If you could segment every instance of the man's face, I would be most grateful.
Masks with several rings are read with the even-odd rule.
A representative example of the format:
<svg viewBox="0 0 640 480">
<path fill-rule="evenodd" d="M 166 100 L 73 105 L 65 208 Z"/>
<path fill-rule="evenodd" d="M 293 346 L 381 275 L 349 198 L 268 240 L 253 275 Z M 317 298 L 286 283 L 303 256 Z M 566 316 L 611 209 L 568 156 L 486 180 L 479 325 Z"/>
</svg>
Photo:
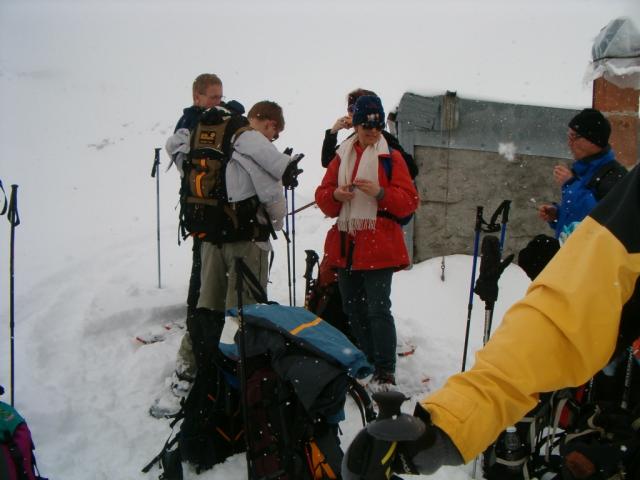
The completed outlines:
<svg viewBox="0 0 640 480">
<path fill-rule="evenodd" d="M 570 128 L 567 135 L 567 143 L 574 159 L 579 160 L 598 153 L 604 149 L 594 144 L 577 133 L 577 132 Z"/>
<path fill-rule="evenodd" d="M 194 103 L 194 105 L 207 109 L 216 106 L 220 105 L 223 97 L 222 93 L 223 91 L 222 85 L 216 85 L 214 84 L 207 87 L 203 93 L 196 93 Z"/>
</svg>

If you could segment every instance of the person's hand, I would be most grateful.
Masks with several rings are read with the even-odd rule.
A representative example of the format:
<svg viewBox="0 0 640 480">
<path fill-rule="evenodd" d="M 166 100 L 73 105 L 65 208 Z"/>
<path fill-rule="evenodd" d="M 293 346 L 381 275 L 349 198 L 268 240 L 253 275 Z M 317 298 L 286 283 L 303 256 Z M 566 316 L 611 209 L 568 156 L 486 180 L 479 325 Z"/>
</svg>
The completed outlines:
<svg viewBox="0 0 640 480">
<path fill-rule="evenodd" d="M 339 118 L 338 118 L 331 129 L 331 133 L 337 133 L 339 130 L 344 129 L 348 129 L 352 127 L 352 121 L 350 117 L 348 116 L 343 116 Z"/>
<path fill-rule="evenodd" d="M 374 437 L 364 427 L 356 436 L 347 450 L 342 461 L 341 473 L 344 480 L 359 480 L 363 479 L 374 480 L 386 480 L 390 478 L 388 473 L 391 469 L 392 460 L 394 460 L 398 442 L 384 441 L 379 440 Z"/>
<path fill-rule="evenodd" d="M 334 190 L 333 195 L 334 199 L 342 203 L 350 200 L 354 198 L 355 194 L 353 191 L 353 187 L 349 185 L 340 186 Z"/>
<path fill-rule="evenodd" d="M 554 167 L 553 172 L 554 181 L 560 186 L 562 185 L 573 176 L 572 171 L 564 164 L 559 164 Z"/>
<path fill-rule="evenodd" d="M 368 195 L 373 197 L 377 197 L 380 192 L 381 188 L 378 184 L 373 182 L 369 180 L 360 179 L 356 179 L 353 181 L 353 185 L 364 193 Z"/>
<path fill-rule="evenodd" d="M 293 155 L 291 161 L 287 166 L 282 176 L 282 182 L 285 187 L 290 188 L 294 188 L 298 186 L 297 176 L 304 171 L 298 167 L 298 164 L 305 154 L 298 153 L 298 154 Z"/>
<path fill-rule="evenodd" d="M 429 413 L 417 404 L 413 420 L 424 423 L 424 432 L 412 440 L 402 440 L 394 441 L 390 438 L 398 434 L 406 434 L 406 420 L 397 419 L 399 428 L 395 429 L 389 424 L 382 429 L 372 428 L 375 422 L 359 432 L 347 450 L 343 459 L 341 472 L 344 480 L 384 480 L 398 477 L 390 477 L 391 472 L 411 474 L 431 474 L 444 465 L 459 465 L 463 463 L 460 453 L 445 433 L 431 423 Z"/>
<path fill-rule="evenodd" d="M 538 215 L 543 221 L 550 222 L 557 220 L 557 209 L 554 205 L 548 204 L 544 204 L 539 207 L 538 211 Z"/>
</svg>

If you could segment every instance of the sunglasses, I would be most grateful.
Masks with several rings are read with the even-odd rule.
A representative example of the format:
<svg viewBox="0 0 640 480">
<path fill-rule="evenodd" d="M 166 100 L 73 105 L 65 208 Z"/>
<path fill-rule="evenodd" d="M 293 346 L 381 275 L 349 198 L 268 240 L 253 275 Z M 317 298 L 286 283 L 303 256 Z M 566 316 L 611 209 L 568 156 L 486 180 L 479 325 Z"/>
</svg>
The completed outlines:
<svg viewBox="0 0 640 480">
<path fill-rule="evenodd" d="M 366 130 L 374 130 L 382 131 L 383 129 L 383 125 L 377 124 L 364 123 L 360 125 L 362 126 L 362 128 Z"/>
</svg>

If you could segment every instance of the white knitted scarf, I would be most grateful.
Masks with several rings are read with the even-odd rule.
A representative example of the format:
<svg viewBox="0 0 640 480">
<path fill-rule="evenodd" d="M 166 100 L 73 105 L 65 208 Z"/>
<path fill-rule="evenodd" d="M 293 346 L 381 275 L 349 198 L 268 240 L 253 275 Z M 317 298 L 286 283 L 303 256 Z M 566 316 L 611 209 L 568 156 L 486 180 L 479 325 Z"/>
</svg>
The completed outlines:
<svg viewBox="0 0 640 480">
<path fill-rule="evenodd" d="M 388 145 L 385 139 L 381 134 L 377 143 L 365 149 L 359 163 L 357 172 L 353 176 L 353 171 L 357 157 L 354 144 L 357 140 L 357 135 L 353 135 L 342 143 L 337 151 L 341 161 L 338 172 L 338 186 L 350 185 L 352 178 L 369 180 L 379 185 L 378 175 L 379 155 L 389 153 Z M 352 200 L 343 202 L 337 223 L 339 230 L 352 233 L 358 230 L 375 229 L 378 206 L 377 200 L 356 188 L 354 190 L 355 195 Z"/>
</svg>

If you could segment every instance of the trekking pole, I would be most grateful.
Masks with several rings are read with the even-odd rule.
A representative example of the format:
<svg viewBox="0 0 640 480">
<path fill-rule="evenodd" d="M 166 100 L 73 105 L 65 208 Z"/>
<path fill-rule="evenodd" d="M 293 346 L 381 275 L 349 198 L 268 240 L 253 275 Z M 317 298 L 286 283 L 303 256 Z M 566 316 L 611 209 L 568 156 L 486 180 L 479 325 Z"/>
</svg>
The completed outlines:
<svg viewBox="0 0 640 480">
<path fill-rule="evenodd" d="M 480 267 L 480 273 L 474 288 L 474 292 L 485 302 L 485 321 L 483 339 L 483 346 L 487 343 L 489 339 L 491 330 L 494 307 L 498 297 L 498 281 L 502 273 L 511 262 L 514 256 L 510 255 L 502 261 L 501 257 L 500 244 L 498 238 L 493 235 L 488 235 L 483 238 L 481 249 L 482 255 Z"/>
<path fill-rule="evenodd" d="M 316 201 L 312 201 L 292 211 L 287 213 L 287 215 L 292 215 L 292 216 L 312 206 L 316 205 Z"/>
<path fill-rule="evenodd" d="M 160 198 L 159 190 L 160 186 L 159 181 L 159 168 L 160 162 L 159 155 L 161 148 L 155 148 L 155 155 L 151 175 L 152 178 L 156 177 L 156 195 L 157 217 L 157 245 L 158 279 L 158 288 L 161 288 L 161 264 L 160 260 L 161 256 L 160 249 L 160 203 L 159 196 Z"/>
<path fill-rule="evenodd" d="M 500 246 L 500 252 L 503 252 L 505 242 L 507 225 L 511 202 L 510 200 L 505 200 L 503 203 L 504 207 L 503 208 L 501 220 L 501 225 Z"/>
<path fill-rule="evenodd" d="M 625 372 L 624 383 L 624 387 L 621 402 L 621 409 L 626 410 L 628 409 L 629 405 L 631 390 L 631 385 L 633 373 L 634 360 L 635 356 L 633 347 L 629 345 L 628 350 L 627 360 Z"/>
<path fill-rule="evenodd" d="M 289 217 L 287 214 L 285 217 L 285 237 L 287 249 L 287 264 L 288 284 L 289 302 L 289 306 L 293 306 L 292 297 L 291 272 L 291 256 L 289 228 Z M 288 190 L 285 186 L 284 188 L 284 192 L 286 208 L 287 210 L 289 209 Z"/>
<path fill-rule="evenodd" d="M 471 317 L 473 305 L 473 300 L 475 280 L 476 269 L 480 238 L 481 229 L 483 218 L 483 207 L 477 205 L 475 226 L 474 230 L 475 234 L 474 241 L 474 248 L 472 268 L 471 281 L 468 305 L 468 311 L 465 335 L 462 365 L 461 371 L 464 372 L 466 367 L 466 361 L 470 328 L 471 324 Z"/>
<path fill-rule="evenodd" d="M 295 229 L 295 213 L 291 217 L 291 224 L 292 228 L 291 232 L 292 240 L 292 270 L 293 306 L 296 306 L 296 252 Z M 291 186 L 291 208 L 294 213 L 295 211 L 295 188 Z"/>
<path fill-rule="evenodd" d="M 314 283 L 313 278 L 313 268 L 318 264 L 319 258 L 318 254 L 313 250 L 305 250 L 306 257 L 305 259 L 306 265 L 305 272 L 303 276 L 305 279 L 305 300 L 304 304 L 305 308 L 309 309 L 309 301 Z"/>
<path fill-rule="evenodd" d="M 235 262 L 236 280 L 237 306 L 239 321 L 238 332 L 239 330 L 239 343 L 240 365 L 239 369 L 243 411 L 244 435 L 246 448 L 247 476 L 249 480 L 253 480 L 253 462 L 250 454 L 251 450 L 249 428 L 248 401 L 246 364 L 247 366 L 246 343 L 246 327 L 243 308 L 243 300 L 242 296 L 243 286 L 242 257 L 236 257 Z"/>
<path fill-rule="evenodd" d="M 4 215 L 7 211 L 8 203 L 7 197 L 1 179 L 0 182 L 0 192 L 2 195 L 2 207 L 0 211 L 0 216 Z M 0 395 L 4 394 L 4 389 L 0 384 Z M 11 386 L 11 389 L 13 393 L 13 386 Z M 11 401 L 12 406 L 13 405 L 13 401 Z M 10 362 L 13 364 L 13 361 Z"/>
<path fill-rule="evenodd" d="M 14 260 L 15 238 L 15 229 L 20 223 L 17 202 L 17 195 L 18 185 L 11 185 L 11 190 L 7 216 L 11 226 L 10 235 L 10 326 L 10 380 L 11 388 L 10 405 L 14 406 L 15 378 L 15 371 L 14 367 L 15 357 L 15 304 L 14 277 L 15 267 Z"/>
<path fill-rule="evenodd" d="M 498 280 L 503 272 L 513 259 L 514 255 L 509 255 L 505 260 L 501 260 L 501 247 L 500 242 L 496 236 L 492 235 L 488 235 L 483 238 L 481 249 L 482 255 L 479 275 L 473 291 L 485 302 L 485 315 L 483 337 L 483 346 L 488 343 L 491 332 L 492 322 L 494 307 L 498 297 Z M 475 457 L 472 470 L 472 478 L 476 478 L 476 472 L 478 457 Z M 495 220 L 487 226 L 488 230 L 496 230 L 492 226 Z"/>
</svg>

